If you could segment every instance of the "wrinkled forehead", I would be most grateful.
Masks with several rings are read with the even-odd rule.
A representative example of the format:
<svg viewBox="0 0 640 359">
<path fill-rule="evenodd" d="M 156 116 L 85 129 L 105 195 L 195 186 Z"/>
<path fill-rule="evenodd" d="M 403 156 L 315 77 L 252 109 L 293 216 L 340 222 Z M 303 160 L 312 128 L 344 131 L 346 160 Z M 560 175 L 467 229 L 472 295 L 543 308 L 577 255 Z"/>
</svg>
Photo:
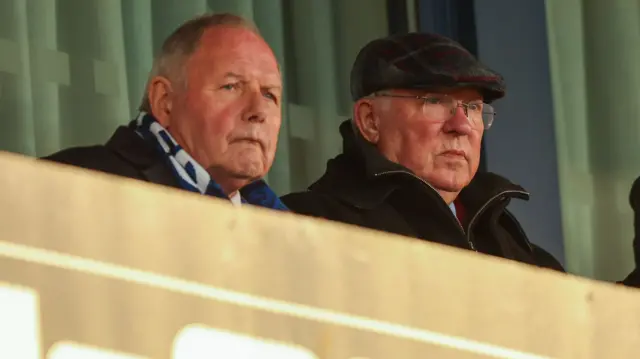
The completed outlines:
<svg viewBox="0 0 640 359">
<path fill-rule="evenodd" d="M 227 26 L 218 26 L 207 30 L 203 34 L 198 47 L 189 60 L 189 65 L 200 68 L 200 72 L 204 70 L 222 74 L 233 72 L 248 78 L 261 78 L 273 82 L 281 82 L 280 68 L 272 50 L 262 37 L 251 30 L 239 27 Z"/>
</svg>

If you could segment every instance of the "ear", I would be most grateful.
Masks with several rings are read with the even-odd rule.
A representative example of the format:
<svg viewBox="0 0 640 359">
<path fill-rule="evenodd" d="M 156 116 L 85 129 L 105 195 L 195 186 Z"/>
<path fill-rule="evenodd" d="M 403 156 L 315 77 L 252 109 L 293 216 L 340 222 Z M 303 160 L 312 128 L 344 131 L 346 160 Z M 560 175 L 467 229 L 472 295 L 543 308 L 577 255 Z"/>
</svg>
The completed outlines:
<svg viewBox="0 0 640 359">
<path fill-rule="evenodd" d="M 376 145 L 380 137 L 377 119 L 374 112 L 374 107 L 372 101 L 369 99 L 361 99 L 354 105 L 354 121 L 362 136 L 369 142 Z"/>
<path fill-rule="evenodd" d="M 155 118 L 163 127 L 168 128 L 170 125 L 171 111 L 173 99 L 173 91 L 171 83 L 167 78 L 160 76 L 155 76 L 150 80 L 147 92 L 151 109 L 151 113 Z"/>
</svg>

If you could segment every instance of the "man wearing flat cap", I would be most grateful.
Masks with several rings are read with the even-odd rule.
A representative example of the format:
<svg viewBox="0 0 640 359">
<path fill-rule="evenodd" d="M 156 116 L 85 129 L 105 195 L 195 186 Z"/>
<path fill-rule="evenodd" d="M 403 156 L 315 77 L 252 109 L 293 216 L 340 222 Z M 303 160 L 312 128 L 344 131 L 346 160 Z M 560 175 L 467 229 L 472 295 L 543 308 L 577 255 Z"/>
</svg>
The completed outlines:
<svg viewBox="0 0 640 359">
<path fill-rule="evenodd" d="M 351 93 L 354 101 L 353 118 L 341 124 L 340 131 L 343 138 L 343 153 L 328 162 L 326 173 L 304 192 L 283 196 L 284 203 L 295 212 L 435 242 L 564 272 L 558 261 L 546 251 L 530 242 L 518 221 L 506 208 L 511 200 L 528 200 L 529 192 L 495 173 L 478 173 L 482 136 L 493 124 L 496 114 L 490 103 L 505 96 L 505 85 L 502 76 L 485 66 L 459 44 L 448 38 L 434 34 L 412 33 L 375 40 L 366 45 L 357 56 L 351 74 Z M 640 287 L 640 270 L 636 270 L 620 283 Z M 636 256 L 640 259 L 640 240 L 636 239 Z"/>
<path fill-rule="evenodd" d="M 326 173 L 305 192 L 289 194 L 283 197 L 284 203 L 295 212 L 427 240 L 535 265 L 561 270 L 561 266 L 551 255 L 530 242 L 515 217 L 505 209 L 512 199 L 527 200 L 529 195 L 526 190 L 493 173 L 478 173 L 483 133 L 491 127 L 496 115 L 491 103 L 505 95 L 505 85 L 502 77 L 479 62 L 462 46 L 448 38 L 434 34 L 412 33 L 375 40 L 366 45 L 357 56 L 351 74 L 351 93 L 354 101 L 353 118 L 341 124 L 340 131 L 343 138 L 343 153 L 328 162 Z"/>
</svg>

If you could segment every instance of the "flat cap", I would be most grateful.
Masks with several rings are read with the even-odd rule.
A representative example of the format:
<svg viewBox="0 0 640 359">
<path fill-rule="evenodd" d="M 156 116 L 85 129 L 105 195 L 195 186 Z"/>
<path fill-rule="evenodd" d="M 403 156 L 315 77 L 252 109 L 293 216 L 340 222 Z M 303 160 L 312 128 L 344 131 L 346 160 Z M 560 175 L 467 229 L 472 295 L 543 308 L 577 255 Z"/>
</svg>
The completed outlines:
<svg viewBox="0 0 640 359">
<path fill-rule="evenodd" d="M 427 33 L 408 33 L 374 40 L 365 45 L 358 54 L 351 71 L 350 84 L 351 95 L 354 101 L 382 90 L 391 89 L 429 89 L 467 87 L 477 88 L 483 95 L 485 102 L 489 103 L 504 96 L 506 88 L 503 77 L 480 62 L 469 51 L 453 40 L 440 35 Z"/>
</svg>

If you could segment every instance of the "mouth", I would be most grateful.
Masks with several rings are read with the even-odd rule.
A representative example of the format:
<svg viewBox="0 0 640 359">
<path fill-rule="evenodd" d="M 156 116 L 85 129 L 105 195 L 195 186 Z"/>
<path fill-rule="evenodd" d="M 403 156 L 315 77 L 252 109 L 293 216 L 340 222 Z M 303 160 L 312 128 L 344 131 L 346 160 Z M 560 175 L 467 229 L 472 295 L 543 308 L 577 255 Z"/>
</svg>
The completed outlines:
<svg viewBox="0 0 640 359">
<path fill-rule="evenodd" d="M 458 150 L 448 150 L 441 153 L 441 155 L 448 157 L 457 158 L 466 159 L 466 154 L 464 151 Z"/>
<path fill-rule="evenodd" d="M 242 143 L 256 145 L 261 146 L 259 147 L 264 148 L 264 144 L 260 139 L 251 137 L 240 137 L 242 138 L 237 138 L 232 142 L 238 143 Z"/>
</svg>

